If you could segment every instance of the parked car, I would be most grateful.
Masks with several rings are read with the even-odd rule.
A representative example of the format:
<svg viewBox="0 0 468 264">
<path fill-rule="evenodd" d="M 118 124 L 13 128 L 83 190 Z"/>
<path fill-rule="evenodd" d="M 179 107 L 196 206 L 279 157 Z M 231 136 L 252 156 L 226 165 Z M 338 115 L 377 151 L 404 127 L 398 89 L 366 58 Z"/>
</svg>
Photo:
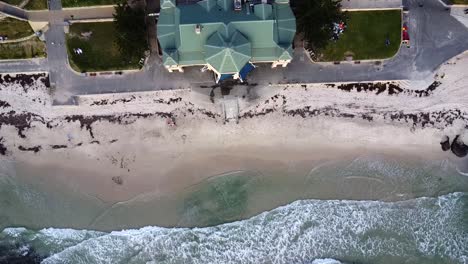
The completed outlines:
<svg viewBox="0 0 468 264">
<path fill-rule="evenodd" d="M 405 23 L 404 22 L 402 29 L 402 43 L 407 45 L 407 47 L 410 47 L 410 38 L 407 24 Z"/>
</svg>

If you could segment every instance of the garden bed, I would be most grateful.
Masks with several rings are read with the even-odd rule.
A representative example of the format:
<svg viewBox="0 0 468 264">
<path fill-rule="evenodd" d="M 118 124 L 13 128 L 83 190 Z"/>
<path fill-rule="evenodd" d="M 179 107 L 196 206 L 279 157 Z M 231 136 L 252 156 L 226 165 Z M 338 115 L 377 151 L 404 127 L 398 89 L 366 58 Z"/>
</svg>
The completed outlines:
<svg viewBox="0 0 468 264">
<path fill-rule="evenodd" d="M 0 44 L 0 59 L 25 59 L 41 57 L 46 57 L 46 48 L 44 42 L 40 41 L 37 37 L 35 37 L 28 40 L 15 43 L 6 43 Z"/>
<path fill-rule="evenodd" d="M 468 5 L 468 0 L 451 0 L 449 1 L 453 4 Z"/>
<path fill-rule="evenodd" d="M 24 7 L 24 9 L 29 10 L 43 10 L 48 9 L 47 0 L 29 0 L 29 1 Z"/>
<path fill-rule="evenodd" d="M 4 37 L 6 36 L 9 40 L 13 40 L 23 38 L 31 35 L 34 34 L 33 30 L 28 22 L 16 19 L 9 17 L 7 17 L 1 20 L 0 21 L 0 36 Z"/>
</svg>

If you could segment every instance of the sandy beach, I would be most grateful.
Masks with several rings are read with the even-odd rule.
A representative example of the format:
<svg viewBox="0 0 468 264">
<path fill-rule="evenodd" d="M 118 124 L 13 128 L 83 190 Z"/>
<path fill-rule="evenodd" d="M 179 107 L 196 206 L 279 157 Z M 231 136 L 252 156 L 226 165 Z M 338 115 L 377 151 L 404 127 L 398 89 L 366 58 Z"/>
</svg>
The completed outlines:
<svg viewBox="0 0 468 264">
<path fill-rule="evenodd" d="M 75 97 L 76 105 L 52 105 L 53 92 L 47 86 L 46 75 L 39 75 L 21 85 L 20 76 L 10 77 L 0 85 L 1 111 L 0 143 L 2 151 L 0 173 L 2 177 L 48 193 L 76 195 L 64 207 L 73 207 L 72 200 L 93 201 L 93 205 L 83 211 L 100 219 L 104 216 L 102 211 L 137 201 L 144 202 L 153 201 L 151 209 L 162 218 L 155 224 L 166 225 L 183 224 L 176 209 L 171 207 L 171 202 L 184 203 L 186 194 L 217 175 L 241 171 L 284 186 L 291 184 L 281 198 L 251 204 L 245 215 L 250 215 L 296 199 L 302 195 L 308 198 L 402 200 L 415 197 L 435 195 L 466 188 L 466 176 L 455 175 L 444 183 L 437 177 L 399 178 L 393 174 L 370 177 L 363 175 L 342 175 L 329 182 L 318 176 L 310 176 L 324 166 L 339 164 L 343 168 L 359 160 L 383 157 L 408 163 L 428 164 L 449 170 L 464 170 L 467 159 L 458 157 L 450 151 L 443 151 L 440 144 L 444 137 L 450 137 L 450 144 L 457 135 L 461 141 L 468 142 L 468 74 L 464 70 L 468 64 L 468 55 L 460 55 L 443 65 L 431 80 L 404 86 L 397 82 L 280 85 L 261 87 L 250 84 L 234 87 L 229 94 L 239 98 L 239 121 L 224 124 L 221 89 L 179 90 L 122 94 L 89 95 Z M 94 221 L 82 218 L 69 225 L 102 227 Z M 299 194 L 293 192 L 308 180 L 308 189 Z M 149 221 L 128 220 L 138 226 L 153 222 Z M 417 188 L 423 180 L 428 182 L 427 188 Z M 12 215 L 2 216 L 8 226 Z M 29 225 L 33 223 L 18 221 L 17 225 Z M 262 196 L 261 191 L 250 198 Z M 115 221 L 117 227 L 126 225 Z"/>
</svg>

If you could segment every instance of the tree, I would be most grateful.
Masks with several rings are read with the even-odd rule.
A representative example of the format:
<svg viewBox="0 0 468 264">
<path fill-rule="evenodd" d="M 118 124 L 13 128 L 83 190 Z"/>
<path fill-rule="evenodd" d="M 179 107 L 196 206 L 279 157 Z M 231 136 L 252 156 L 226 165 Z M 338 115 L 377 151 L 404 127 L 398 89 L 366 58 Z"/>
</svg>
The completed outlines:
<svg viewBox="0 0 468 264">
<path fill-rule="evenodd" d="M 117 34 L 116 41 L 122 54 L 130 59 L 141 57 L 148 48 L 144 10 L 140 8 L 131 8 L 125 0 L 124 2 L 118 3 L 115 8 L 114 23 Z"/>
<path fill-rule="evenodd" d="M 346 20 L 346 13 L 341 12 L 341 0 L 300 0 L 295 10 L 297 22 L 297 31 L 303 34 L 307 44 L 306 48 L 316 51 L 317 50 L 325 47 L 328 42 L 332 37 L 333 31 L 333 23 Z"/>
</svg>

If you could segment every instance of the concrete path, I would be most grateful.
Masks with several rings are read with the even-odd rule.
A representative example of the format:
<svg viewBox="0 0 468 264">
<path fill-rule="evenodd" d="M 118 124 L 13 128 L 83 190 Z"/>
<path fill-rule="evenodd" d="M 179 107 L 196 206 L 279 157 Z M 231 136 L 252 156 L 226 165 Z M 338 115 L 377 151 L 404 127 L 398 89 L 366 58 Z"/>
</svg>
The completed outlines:
<svg viewBox="0 0 468 264">
<path fill-rule="evenodd" d="M 468 28 L 468 13 L 464 13 L 467 12 L 464 10 L 467 10 L 468 12 L 468 5 L 464 6 L 453 6 L 451 9 L 451 15 Z"/>
<path fill-rule="evenodd" d="M 27 11 L 9 4 L 0 1 L 0 12 L 4 13 L 10 16 L 15 17 L 19 19 L 26 20 L 28 20 L 28 16 Z"/>
<path fill-rule="evenodd" d="M 37 59 L 17 60 L 1 60 L 0 63 L 0 67 L 1 73 L 14 73 L 35 72 L 46 72 L 49 70 L 47 58 L 37 58 Z"/>
</svg>

